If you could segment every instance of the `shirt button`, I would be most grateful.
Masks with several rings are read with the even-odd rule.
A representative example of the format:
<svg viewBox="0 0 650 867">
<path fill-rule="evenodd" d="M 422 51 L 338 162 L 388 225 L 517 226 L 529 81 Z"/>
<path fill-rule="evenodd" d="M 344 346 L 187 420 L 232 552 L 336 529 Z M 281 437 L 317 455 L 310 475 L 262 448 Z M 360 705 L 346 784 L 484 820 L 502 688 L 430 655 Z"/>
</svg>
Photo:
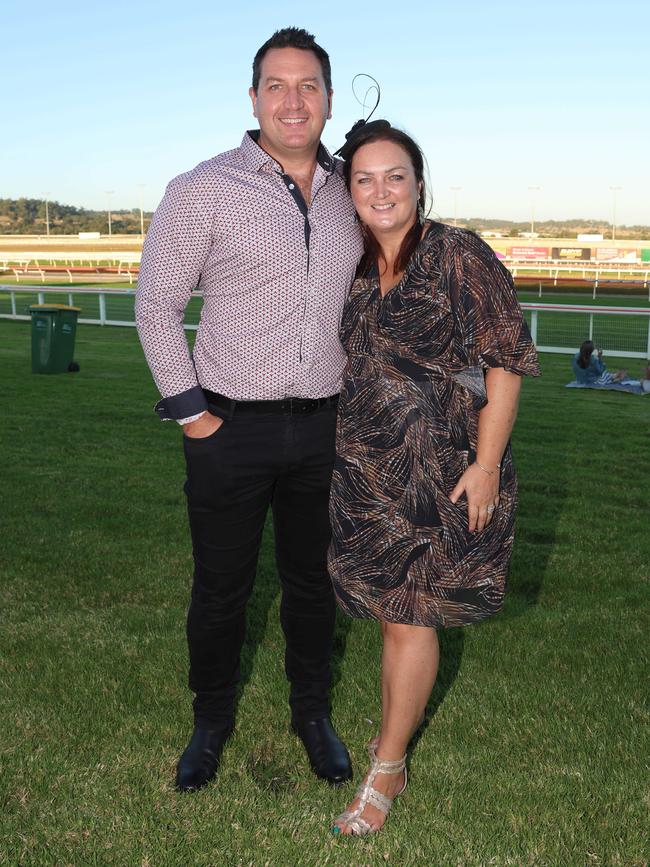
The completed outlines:
<svg viewBox="0 0 650 867">
<path fill-rule="evenodd" d="M 292 190 L 296 187 L 295 186 L 293 183 L 290 183 L 288 186 L 289 189 Z"/>
</svg>

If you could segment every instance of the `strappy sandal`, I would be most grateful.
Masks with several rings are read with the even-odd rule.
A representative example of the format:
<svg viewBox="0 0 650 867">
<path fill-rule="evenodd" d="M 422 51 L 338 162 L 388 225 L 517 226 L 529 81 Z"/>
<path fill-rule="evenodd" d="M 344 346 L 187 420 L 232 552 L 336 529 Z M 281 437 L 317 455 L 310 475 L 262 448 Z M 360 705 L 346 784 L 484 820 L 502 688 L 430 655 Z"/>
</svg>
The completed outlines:
<svg viewBox="0 0 650 867">
<path fill-rule="evenodd" d="M 342 824 L 349 827 L 353 835 L 361 836 L 376 832 L 380 829 L 374 827 L 361 816 L 367 805 L 374 807 L 387 816 L 394 800 L 381 793 L 373 787 L 374 780 L 378 774 L 394 775 L 404 771 L 404 781 L 403 785 L 395 797 L 403 793 L 407 784 L 406 755 L 398 760 L 386 760 L 378 758 L 375 751 L 375 747 L 372 743 L 369 747 L 369 753 L 371 760 L 371 767 L 365 782 L 360 785 L 355 795 L 359 800 L 359 804 L 354 810 L 346 811 L 338 816 L 333 831 L 339 831 Z"/>
<path fill-rule="evenodd" d="M 368 742 L 367 746 L 368 750 L 376 750 L 379 745 L 380 741 L 380 735 L 376 735 Z M 422 728 L 426 721 L 426 714 L 427 713 L 423 712 L 421 717 L 414 732 L 412 736 L 413 736 Z"/>
</svg>

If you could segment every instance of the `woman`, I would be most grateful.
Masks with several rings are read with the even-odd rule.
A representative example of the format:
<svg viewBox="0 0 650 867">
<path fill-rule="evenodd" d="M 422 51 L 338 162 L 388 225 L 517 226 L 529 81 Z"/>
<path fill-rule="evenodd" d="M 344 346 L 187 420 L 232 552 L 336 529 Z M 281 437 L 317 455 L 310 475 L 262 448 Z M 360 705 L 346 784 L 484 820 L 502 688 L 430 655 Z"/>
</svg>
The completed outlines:
<svg viewBox="0 0 650 867">
<path fill-rule="evenodd" d="M 425 197 L 422 154 L 413 140 L 384 121 L 376 121 L 355 132 L 344 149 L 344 172 L 364 233 L 367 250 L 343 314 L 341 337 L 349 355 L 340 402 L 336 459 L 331 498 L 332 544 L 330 550 L 330 569 L 339 604 L 349 616 L 379 620 L 382 634 L 382 721 L 380 735 L 370 744 L 371 768 L 351 805 L 336 821 L 334 832 L 364 834 L 379 830 L 394 799 L 406 786 L 405 750 L 420 723 L 438 671 L 437 628 L 472 623 L 497 612 L 502 606 L 508 561 L 512 547 L 516 484 L 508 440 L 516 413 L 521 374 L 538 374 L 537 358 L 508 274 L 489 247 L 472 233 L 422 219 Z"/>
<path fill-rule="evenodd" d="M 618 370 L 613 374 L 606 371 L 606 367 L 602 359 L 602 349 L 598 349 L 594 356 L 594 343 L 590 340 L 586 340 L 581 344 L 580 349 L 573 357 L 572 366 L 576 381 L 580 383 L 589 385 L 598 384 L 604 385 L 623 381 L 627 375 L 627 370 Z"/>
</svg>

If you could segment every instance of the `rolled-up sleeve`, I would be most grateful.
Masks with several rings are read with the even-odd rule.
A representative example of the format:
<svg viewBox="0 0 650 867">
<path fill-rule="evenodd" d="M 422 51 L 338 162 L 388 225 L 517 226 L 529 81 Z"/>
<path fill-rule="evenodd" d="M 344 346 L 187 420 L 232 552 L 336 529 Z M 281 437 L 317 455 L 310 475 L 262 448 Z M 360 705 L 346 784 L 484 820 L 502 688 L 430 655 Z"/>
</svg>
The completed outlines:
<svg viewBox="0 0 650 867">
<path fill-rule="evenodd" d="M 201 198 L 193 195 L 192 187 L 187 175 L 181 175 L 170 183 L 149 227 L 143 248 L 136 296 L 135 315 L 138 332 L 147 362 L 162 398 L 155 410 L 161 419 L 182 419 L 205 410 L 207 403 L 198 381 L 184 330 L 184 312 L 193 291 L 199 284 L 202 272 L 213 242 L 209 216 L 203 212 Z"/>
<path fill-rule="evenodd" d="M 520 375 L 540 375 L 537 354 L 526 322 L 517 298 L 511 274 L 502 264 L 488 245 L 479 239 L 468 235 L 464 244 L 457 245 L 454 256 L 452 301 L 464 349 L 469 364 L 484 367 L 500 367 Z"/>
</svg>

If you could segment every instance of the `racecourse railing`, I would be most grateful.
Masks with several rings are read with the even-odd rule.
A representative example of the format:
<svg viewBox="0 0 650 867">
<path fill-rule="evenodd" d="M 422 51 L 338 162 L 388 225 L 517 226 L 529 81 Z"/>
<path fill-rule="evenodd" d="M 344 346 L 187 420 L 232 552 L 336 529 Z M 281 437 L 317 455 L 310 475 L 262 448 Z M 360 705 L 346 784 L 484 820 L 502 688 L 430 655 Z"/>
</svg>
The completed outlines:
<svg viewBox="0 0 650 867">
<path fill-rule="evenodd" d="M 516 284 L 538 284 L 538 295 L 542 298 L 543 287 L 569 286 L 573 284 L 580 284 L 591 288 L 592 299 L 596 299 L 599 292 L 611 287 L 647 292 L 650 301 L 650 270 L 623 265 L 609 265 L 569 263 L 526 263 L 504 260 L 504 264 L 510 271 Z"/>
<path fill-rule="evenodd" d="M 616 263 L 585 260 L 525 260 L 506 257 L 502 261 L 512 274 L 517 285 L 537 286 L 538 297 L 561 286 L 590 291 L 593 299 L 610 289 L 618 293 L 628 291 L 633 294 L 645 293 L 650 301 L 650 267 L 645 263 L 623 262 Z M 137 252 L 125 252 L 113 251 L 40 253 L 27 250 L 18 252 L 0 252 L 0 270 L 12 271 L 17 284 L 23 279 L 27 284 L 38 277 L 43 284 L 60 278 L 72 284 L 83 276 L 84 281 L 128 281 L 131 285 L 137 278 L 141 253 Z"/>
<path fill-rule="evenodd" d="M 575 353 L 584 340 L 589 339 L 609 354 L 621 357 L 650 359 L 650 308 L 578 305 L 572 304 L 535 304 L 523 302 L 521 306 L 529 322 L 531 334 L 538 351 L 553 353 Z"/>
<path fill-rule="evenodd" d="M 584 339 L 591 339 L 608 354 L 622 357 L 650 359 L 650 307 L 638 307 L 596 306 L 571 304 L 525 303 L 520 304 L 528 321 L 533 339 L 539 351 L 555 353 L 574 353 Z M 78 321 L 82 324 L 124 326 L 134 326 L 134 289 L 99 287 L 80 287 L 73 290 L 59 286 L 24 285 L 0 284 L 0 319 L 30 320 L 29 307 L 35 303 L 44 304 L 48 298 L 54 303 L 63 301 L 72 306 L 87 307 L 95 316 L 81 315 Z M 193 295 L 186 316 L 185 329 L 195 330 L 198 326 L 202 293 L 196 291 Z"/>
</svg>

